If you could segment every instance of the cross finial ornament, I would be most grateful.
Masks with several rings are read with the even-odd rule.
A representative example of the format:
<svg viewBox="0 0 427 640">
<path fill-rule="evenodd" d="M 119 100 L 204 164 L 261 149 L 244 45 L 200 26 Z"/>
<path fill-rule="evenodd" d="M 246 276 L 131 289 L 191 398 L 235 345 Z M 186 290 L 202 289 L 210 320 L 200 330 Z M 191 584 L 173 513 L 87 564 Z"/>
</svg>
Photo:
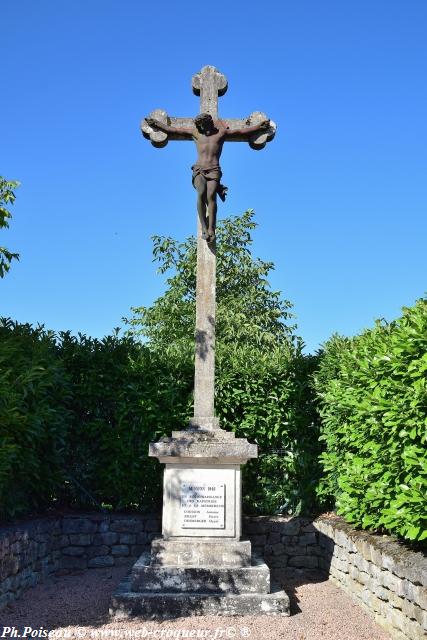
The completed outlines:
<svg viewBox="0 0 427 640">
<path fill-rule="evenodd" d="M 192 83 L 193 93 L 200 97 L 200 113 L 208 113 L 214 118 L 218 118 L 218 102 L 217 97 L 225 94 L 228 87 L 227 78 L 214 67 L 209 65 L 202 68 L 202 70 L 193 76 Z"/>
<path fill-rule="evenodd" d="M 197 160 L 192 169 L 192 183 L 197 192 L 198 226 L 196 311 L 196 341 L 194 411 L 193 428 L 212 429 L 218 424 L 214 416 L 214 365 L 216 294 L 216 240 L 215 235 L 217 204 L 217 195 L 224 201 L 228 190 L 221 182 L 222 173 L 219 162 L 225 141 L 248 142 L 252 149 L 259 150 L 275 137 L 276 125 L 261 111 L 252 112 L 246 119 L 220 119 L 218 115 L 218 97 L 224 95 L 228 87 L 227 78 L 213 66 L 206 65 L 192 77 L 192 90 L 200 99 L 200 111 L 196 118 L 171 117 L 162 109 L 153 110 L 141 123 L 142 134 L 157 148 L 165 147 L 169 140 L 186 140 L 195 142 L 198 154 Z"/>
</svg>

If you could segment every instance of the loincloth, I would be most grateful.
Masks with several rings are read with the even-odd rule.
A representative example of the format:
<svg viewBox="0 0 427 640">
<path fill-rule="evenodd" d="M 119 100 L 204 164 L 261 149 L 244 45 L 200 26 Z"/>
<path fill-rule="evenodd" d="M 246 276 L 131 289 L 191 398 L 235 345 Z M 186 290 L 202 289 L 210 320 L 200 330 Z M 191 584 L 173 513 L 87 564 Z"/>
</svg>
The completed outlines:
<svg viewBox="0 0 427 640">
<path fill-rule="evenodd" d="M 192 182 L 194 187 L 194 181 L 196 177 L 200 175 L 207 180 L 214 180 L 218 182 L 220 181 L 222 174 L 221 169 L 219 165 L 215 165 L 211 167 L 204 168 L 196 164 L 191 167 L 193 173 L 192 176 Z"/>
<path fill-rule="evenodd" d="M 192 183 L 195 187 L 194 181 L 195 182 L 196 177 L 200 175 L 206 179 L 204 180 L 214 180 L 217 184 L 216 190 L 218 194 L 222 201 L 224 201 L 227 193 L 228 188 L 224 185 L 219 182 L 222 176 L 222 172 L 219 165 L 215 165 L 211 167 L 205 168 L 196 164 L 191 167 L 192 171 Z"/>
</svg>

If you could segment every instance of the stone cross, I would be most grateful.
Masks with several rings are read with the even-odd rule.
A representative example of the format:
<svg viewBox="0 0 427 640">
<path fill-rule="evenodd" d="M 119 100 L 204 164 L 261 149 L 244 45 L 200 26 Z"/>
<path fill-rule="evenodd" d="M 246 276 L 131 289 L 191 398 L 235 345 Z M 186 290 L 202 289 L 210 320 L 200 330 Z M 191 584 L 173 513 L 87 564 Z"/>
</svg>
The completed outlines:
<svg viewBox="0 0 427 640">
<path fill-rule="evenodd" d="M 197 253 L 196 316 L 195 345 L 194 414 L 190 422 L 190 428 L 210 431 L 218 428 L 218 421 L 214 416 L 215 360 L 216 277 L 216 241 L 208 244 L 202 237 L 201 223 L 199 219 L 198 224 Z M 224 95 L 228 86 L 226 77 L 213 66 L 204 66 L 192 79 L 193 94 L 200 96 L 200 113 L 209 113 L 215 121 L 218 117 L 218 96 Z M 174 128 L 174 133 L 167 133 L 150 126 L 145 119 L 141 122 L 142 134 L 157 148 L 165 147 L 169 140 L 193 140 L 190 130 L 195 127 L 193 118 L 182 118 L 170 117 L 162 108 L 150 112 L 149 117 Z M 248 142 L 251 148 L 257 150 L 261 149 L 275 136 L 276 126 L 271 120 L 268 130 L 244 133 L 230 137 L 229 141 Z M 267 119 L 265 113 L 257 111 L 252 113 L 245 119 L 221 119 L 231 131 L 254 127 Z"/>
<path fill-rule="evenodd" d="M 206 205 L 210 228 L 215 220 L 216 210 L 209 209 L 209 199 L 198 198 L 199 223 L 197 249 L 196 342 L 194 416 L 188 429 L 177 431 L 149 445 L 149 455 L 164 463 L 162 537 L 152 540 L 150 554 L 143 553 L 113 596 L 110 612 L 118 621 L 137 615 L 145 618 L 197 615 L 290 615 L 289 597 L 284 590 L 270 590 L 270 569 L 261 559 L 252 556 L 250 540 L 241 540 L 241 466 L 258 456 L 257 445 L 236 437 L 234 432 L 220 428 L 214 414 L 215 283 L 216 271 L 215 233 L 202 236 L 205 209 L 199 205 Z M 227 90 L 227 80 L 213 67 L 207 66 L 193 77 L 193 91 L 200 96 L 201 114 L 209 114 L 194 121 L 189 118 L 169 118 L 166 113 L 158 110 L 142 124 L 143 133 L 156 146 L 165 146 L 169 139 L 195 139 L 198 152 L 198 169 L 215 175 L 205 176 L 206 185 L 199 179 L 201 172 L 195 178 L 199 198 L 204 188 L 211 194 L 217 187 L 220 170 L 218 164 L 222 143 L 228 139 L 229 130 L 217 118 L 217 98 Z M 226 120 L 227 127 L 237 130 L 231 136 L 247 142 L 254 148 L 261 148 L 274 136 L 275 126 L 262 114 L 252 114 L 249 119 L 260 118 L 260 124 L 250 127 L 246 121 Z"/>
</svg>

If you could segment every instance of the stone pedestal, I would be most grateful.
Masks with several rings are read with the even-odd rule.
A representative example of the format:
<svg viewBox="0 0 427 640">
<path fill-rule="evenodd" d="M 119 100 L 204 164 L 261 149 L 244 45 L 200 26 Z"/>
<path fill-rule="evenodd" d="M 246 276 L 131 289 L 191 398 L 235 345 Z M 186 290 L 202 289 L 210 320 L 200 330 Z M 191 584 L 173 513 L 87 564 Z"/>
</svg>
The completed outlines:
<svg viewBox="0 0 427 640">
<path fill-rule="evenodd" d="M 132 616 L 149 617 L 172 617 L 209 614 L 228 615 L 289 615 L 289 599 L 285 592 L 270 587 L 270 570 L 261 559 L 252 556 L 250 541 L 241 540 L 241 467 L 248 459 L 257 457 L 257 446 L 251 444 L 245 439 L 236 439 L 234 434 L 218 428 L 216 419 L 193 418 L 189 430 L 172 433 L 172 437 L 151 444 L 149 454 L 165 464 L 162 538 L 152 541 L 151 554 L 143 554 L 133 567 L 130 576 L 125 579 L 113 597 L 110 612 L 118 621 Z"/>
</svg>

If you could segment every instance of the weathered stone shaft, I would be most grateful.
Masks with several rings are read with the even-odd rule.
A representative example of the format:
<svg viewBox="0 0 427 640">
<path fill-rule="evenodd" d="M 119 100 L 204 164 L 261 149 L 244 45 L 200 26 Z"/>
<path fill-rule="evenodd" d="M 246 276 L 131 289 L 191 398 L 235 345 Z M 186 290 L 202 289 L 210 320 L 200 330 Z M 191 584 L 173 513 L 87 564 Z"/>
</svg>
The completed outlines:
<svg viewBox="0 0 427 640">
<path fill-rule="evenodd" d="M 215 363 L 215 332 L 216 310 L 216 248 L 215 243 L 208 244 L 202 237 L 200 220 L 199 219 L 197 238 L 197 266 L 196 301 L 195 358 L 194 411 L 194 418 L 214 417 Z M 200 113 L 208 113 L 214 118 L 218 118 L 218 95 L 223 95 L 227 88 L 227 82 L 225 76 L 217 71 L 214 67 L 206 66 L 202 71 L 194 76 L 192 82 L 194 92 L 200 96 Z"/>
<path fill-rule="evenodd" d="M 209 244 L 202 238 L 200 220 L 198 226 L 197 253 L 196 315 L 195 346 L 194 409 L 194 418 L 214 417 L 215 362 L 215 329 L 216 307 L 216 252 L 215 243 Z"/>
</svg>

